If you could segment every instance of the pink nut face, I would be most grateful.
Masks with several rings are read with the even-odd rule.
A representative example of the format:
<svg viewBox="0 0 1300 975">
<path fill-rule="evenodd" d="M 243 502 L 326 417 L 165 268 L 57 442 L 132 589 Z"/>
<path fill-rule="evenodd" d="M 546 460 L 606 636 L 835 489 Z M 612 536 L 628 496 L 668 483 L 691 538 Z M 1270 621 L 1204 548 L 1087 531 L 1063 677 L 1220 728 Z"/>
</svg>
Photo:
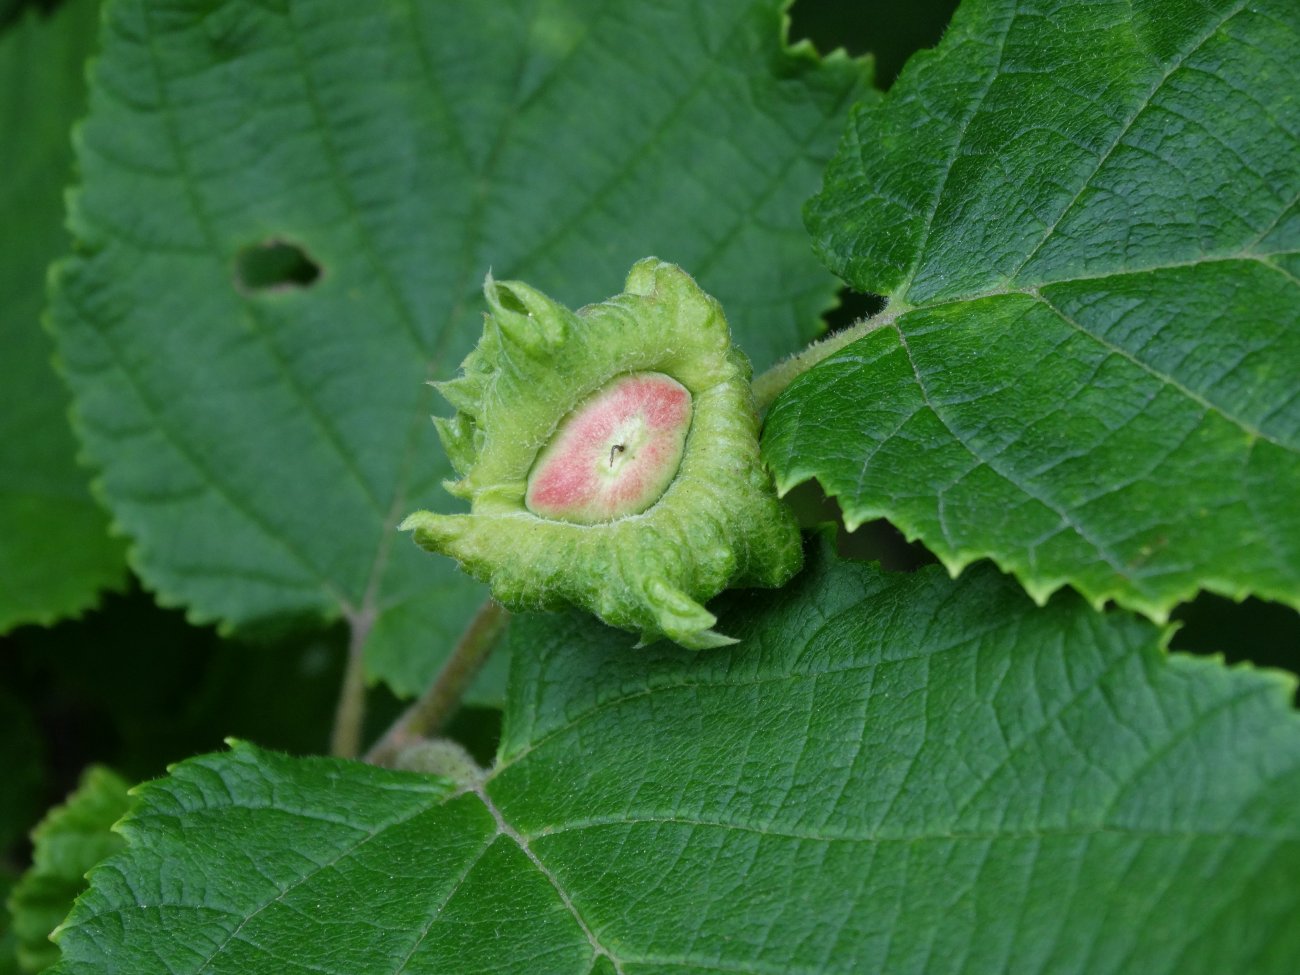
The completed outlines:
<svg viewBox="0 0 1300 975">
<path fill-rule="evenodd" d="M 687 389 L 669 376 L 654 371 L 620 375 L 585 400 L 561 421 L 552 440 L 539 454 L 529 474 L 525 502 L 527 509 L 542 517 L 581 524 L 597 524 L 646 511 L 666 492 L 680 466 L 691 421 L 691 395 Z"/>
</svg>

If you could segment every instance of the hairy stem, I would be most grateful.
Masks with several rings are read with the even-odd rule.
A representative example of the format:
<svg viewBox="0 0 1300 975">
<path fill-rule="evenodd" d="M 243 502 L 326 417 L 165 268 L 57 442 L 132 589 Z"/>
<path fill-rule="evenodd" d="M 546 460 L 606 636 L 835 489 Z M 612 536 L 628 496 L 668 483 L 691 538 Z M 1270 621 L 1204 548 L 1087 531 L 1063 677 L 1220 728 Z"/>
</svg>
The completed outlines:
<svg viewBox="0 0 1300 975">
<path fill-rule="evenodd" d="M 366 707 L 365 692 L 364 645 L 373 621 L 368 616 L 351 620 L 347 662 L 336 708 L 331 736 L 330 755 L 343 758 L 355 758 L 360 750 Z"/>
<path fill-rule="evenodd" d="M 886 312 L 858 322 L 821 340 L 814 342 L 801 351 L 779 362 L 757 377 L 752 384 L 756 405 L 760 416 L 766 412 L 781 393 L 799 376 L 844 347 L 881 327 L 889 325 L 905 308 L 891 309 Z"/>
<path fill-rule="evenodd" d="M 490 598 L 478 611 L 426 692 L 404 712 L 365 755 L 365 760 L 373 764 L 391 766 L 401 751 L 441 729 L 459 705 L 464 692 L 484 663 L 504 630 L 509 618 L 508 611 Z"/>
</svg>

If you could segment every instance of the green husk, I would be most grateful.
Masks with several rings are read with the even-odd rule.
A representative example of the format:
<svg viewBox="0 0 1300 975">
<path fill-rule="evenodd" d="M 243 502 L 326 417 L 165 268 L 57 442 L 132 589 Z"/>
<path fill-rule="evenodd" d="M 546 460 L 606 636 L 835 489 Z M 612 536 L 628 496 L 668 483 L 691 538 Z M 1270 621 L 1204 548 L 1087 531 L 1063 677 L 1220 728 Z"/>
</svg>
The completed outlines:
<svg viewBox="0 0 1300 975">
<path fill-rule="evenodd" d="M 462 376 L 436 386 L 458 412 L 434 422 L 460 480 L 445 485 L 450 492 L 471 501 L 471 514 L 413 513 L 402 524 L 422 547 L 456 558 L 469 574 L 489 584 L 496 598 L 511 609 L 556 609 L 570 604 L 586 608 L 609 624 L 639 632 L 644 643 L 666 637 L 687 648 L 698 649 L 735 642 L 711 629 L 717 619 L 702 604 L 729 586 L 782 586 L 801 564 L 800 536 L 793 515 L 778 499 L 758 454 L 758 425 L 746 356 L 732 345 L 723 309 L 679 267 L 648 257 L 631 268 L 624 293 L 573 313 L 526 284 L 487 280 L 484 291 L 489 307 L 482 339 L 462 364 Z M 524 499 L 529 471 L 561 421 L 578 404 L 618 375 L 655 370 L 678 380 L 692 394 L 693 416 L 678 475 L 657 503 L 641 513 L 590 526 L 542 518 L 525 509 Z"/>
</svg>

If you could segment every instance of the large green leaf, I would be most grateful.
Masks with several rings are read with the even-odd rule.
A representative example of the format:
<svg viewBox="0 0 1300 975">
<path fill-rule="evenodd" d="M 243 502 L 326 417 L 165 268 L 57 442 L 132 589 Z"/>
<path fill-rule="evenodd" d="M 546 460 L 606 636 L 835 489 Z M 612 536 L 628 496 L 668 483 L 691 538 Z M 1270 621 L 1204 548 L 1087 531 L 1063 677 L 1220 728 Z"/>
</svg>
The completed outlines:
<svg viewBox="0 0 1300 975">
<path fill-rule="evenodd" d="M 84 63 L 96 37 L 98 5 L 94 0 L 72 0 L 48 22 L 33 11 L 0 37 L 0 252 L 0 386 L 5 404 L 0 411 L 0 633 L 22 623 L 47 623 L 90 606 L 102 588 L 120 583 L 125 573 L 122 544 L 108 536 L 108 520 L 89 494 L 89 472 L 78 466 L 67 416 L 69 395 L 49 364 L 54 347 L 39 323 L 45 302 L 46 265 L 68 247 L 63 224 L 63 191 L 71 175 L 70 127 L 85 105 Z"/>
<path fill-rule="evenodd" d="M 405 693 L 420 688 L 482 594 L 446 560 L 430 558 L 394 532 L 400 517 L 422 505 L 452 510 L 438 482 L 451 474 L 427 417 L 436 406 L 425 380 L 450 377 L 479 329 L 483 274 L 529 278 L 563 301 L 578 305 L 617 292 L 631 262 L 652 252 L 682 264 L 725 303 L 742 343 L 760 365 L 808 337 L 836 285 L 808 251 L 797 211 L 829 155 L 849 103 L 867 89 L 864 65 L 782 48 L 778 0 L 647 3 L 558 0 L 493 3 L 315 0 L 285 4 L 120 0 L 112 5 L 79 154 L 85 182 L 72 210 L 81 255 L 62 266 L 56 289 L 56 320 L 86 448 L 103 470 L 104 496 L 135 542 L 132 562 L 149 585 L 202 618 L 237 625 L 285 614 L 345 615 L 368 645 L 370 671 Z"/>
<path fill-rule="evenodd" d="M 65 973 L 501 972 L 1109 972 L 1158 973 L 1291 972 L 1300 939 L 1300 724 L 1287 702 L 1291 685 L 1276 675 L 1162 652 L 1156 627 L 1129 615 L 1097 616 L 1072 594 L 1036 609 L 1015 584 L 986 566 L 952 582 L 936 567 L 908 577 L 821 558 L 785 591 L 724 599 L 724 621 L 742 645 L 698 656 L 666 648 L 624 653 L 620 636 L 578 616 L 518 619 L 507 723 L 497 765 L 484 780 L 460 783 L 323 759 L 294 760 L 247 746 L 186 762 L 140 792 L 138 812 L 123 824 L 128 850 L 99 869 L 61 934 Z"/>
<path fill-rule="evenodd" d="M 58 961 L 59 950 L 48 938 L 70 909 L 75 898 L 86 888 L 85 875 L 91 868 L 121 848 L 123 839 L 110 829 L 129 809 L 128 784 L 109 769 L 95 765 L 84 772 L 78 787 L 65 804 L 51 810 L 33 832 L 33 862 L 6 900 L 17 942 L 17 960 L 23 972 L 39 972 Z"/>
<path fill-rule="evenodd" d="M 880 327 L 796 381 L 770 414 L 765 451 L 783 489 L 814 477 L 839 499 L 850 525 L 883 515 L 925 543 L 954 571 L 985 555 L 1016 574 L 1037 599 L 1070 582 L 1097 604 L 1111 598 L 1158 618 L 1201 587 L 1237 598 L 1249 592 L 1300 605 L 1300 170 L 1300 5 L 1291 0 L 1059 4 L 1050 0 L 969 0 L 938 50 L 916 57 L 882 104 L 860 106 L 807 217 L 824 258 L 855 287 L 889 297 Z"/>
</svg>

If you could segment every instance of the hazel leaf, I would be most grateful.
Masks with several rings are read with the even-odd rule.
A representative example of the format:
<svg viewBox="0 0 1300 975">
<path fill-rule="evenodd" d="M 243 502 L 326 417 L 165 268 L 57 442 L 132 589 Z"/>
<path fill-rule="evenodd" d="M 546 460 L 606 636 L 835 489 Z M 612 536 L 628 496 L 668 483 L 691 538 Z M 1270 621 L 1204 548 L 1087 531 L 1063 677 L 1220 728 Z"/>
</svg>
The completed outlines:
<svg viewBox="0 0 1300 975">
<path fill-rule="evenodd" d="M 86 889 L 86 872 L 123 846 L 122 838 L 110 829 L 130 808 L 127 782 L 106 767 L 92 766 L 84 771 L 76 789 L 63 804 L 49 811 L 32 832 L 33 863 L 15 886 L 7 902 L 17 940 L 17 958 L 23 972 L 39 972 L 58 961 L 59 951 L 49 938 L 68 912 L 77 896 Z"/>
<path fill-rule="evenodd" d="M 534 0 L 249 3 L 244 0 L 117 0 L 105 8 L 104 51 L 93 67 L 90 112 L 77 140 L 83 185 L 71 200 L 75 254 L 58 268 L 52 307 L 83 445 L 102 475 L 103 497 L 132 542 L 131 563 L 151 590 L 197 619 L 239 628 L 284 619 L 345 617 L 374 677 L 409 695 L 426 685 L 485 592 L 447 560 L 427 558 L 395 532 L 401 516 L 421 503 L 456 509 L 436 487 L 451 471 L 427 421 L 436 398 L 424 383 L 448 375 L 474 344 L 478 285 L 487 269 L 544 282 L 563 301 L 613 292 L 633 261 L 651 251 L 687 265 L 734 311 L 740 342 L 762 364 L 811 338 L 838 285 L 809 250 L 798 212 L 830 155 L 849 104 L 868 87 L 868 65 L 783 42 L 781 0 L 664 1 Z"/>
<path fill-rule="evenodd" d="M 1294 975 L 1300 940 L 1300 723 L 1290 702 L 1295 678 L 1161 650 L 1167 632 L 1126 612 L 1097 614 L 1072 592 L 1036 608 L 1014 582 L 985 564 L 952 581 L 935 566 L 908 575 L 814 555 L 809 568 L 778 593 L 729 593 L 718 605 L 742 645 L 696 656 L 665 644 L 640 654 L 611 652 L 619 635 L 586 616 L 556 614 L 515 619 L 510 697 L 497 761 L 484 775 L 446 755 L 433 758 L 438 778 L 319 758 L 290 758 L 247 746 L 183 762 L 139 791 L 124 853 L 101 866 L 61 932 L 62 975 L 246 975 L 496 973 L 515 975 L 776 975 L 989 975 Z"/>
<path fill-rule="evenodd" d="M 1071 584 L 1098 606 L 1111 599 L 1158 619 L 1202 588 L 1239 599 L 1250 593 L 1300 606 L 1300 201 L 1300 5 L 1293 0 L 1060 4 L 1054 0 L 966 0 L 939 48 L 916 56 L 879 106 L 859 105 L 807 217 L 821 256 L 852 286 L 889 299 L 877 328 L 796 380 L 768 414 L 764 450 L 783 490 L 814 477 L 839 500 L 849 524 L 883 516 L 926 544 L 954 572 L 985 556 L 1016 575 L 1035 599 Z"/>
</svg>

